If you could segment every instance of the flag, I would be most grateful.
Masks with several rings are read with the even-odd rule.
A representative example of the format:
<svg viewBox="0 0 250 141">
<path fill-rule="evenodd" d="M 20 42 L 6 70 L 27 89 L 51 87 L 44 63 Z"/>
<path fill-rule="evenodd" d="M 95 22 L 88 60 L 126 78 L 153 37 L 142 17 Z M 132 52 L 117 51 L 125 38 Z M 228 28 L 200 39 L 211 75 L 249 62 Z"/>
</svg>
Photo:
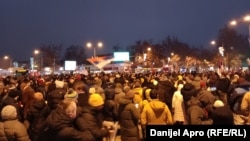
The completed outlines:
<svg viewBox="0 0 250 141">
<path fill-rule="evenodd" d="M 101 57 L 96 57 L 88 58 L 87 61 L 88 61 L 93 65 L 100 69 L 103 69 L 103 67 L 111 63 L 112 60 L 113 62 L 114 57 L 112 56 L 99 56 Z"/>
</svg>

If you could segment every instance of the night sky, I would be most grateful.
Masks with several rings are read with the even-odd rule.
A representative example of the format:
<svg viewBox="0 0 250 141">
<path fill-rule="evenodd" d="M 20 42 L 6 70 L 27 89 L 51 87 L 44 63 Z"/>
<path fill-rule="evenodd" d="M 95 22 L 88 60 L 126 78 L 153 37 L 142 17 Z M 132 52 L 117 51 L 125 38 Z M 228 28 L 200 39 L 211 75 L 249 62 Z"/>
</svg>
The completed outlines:
<svg viewBox="0 0 250 141">
<path fill-rule="evenodd" d="M 1 46 L 0 56 L 8 55 L 15 60 L 28 60 L 32 55 L 34 50 L 38 48 L 43 44 L 47 45 L 52 44 L 57 45 L 62 44 L 64 48 L 75 45 L 85 46 L 89 56 L 92 56 L 93 50 L 87 48 L 85 44 L 89 41 L 96 43 L 101 40 L 105 46 L 101 49 L 96 49 L 97 53 L 110 53 L 113 46 L 118 45 L 124 48 L 133 44 L 139 40 L 151 40 L 155 43 L 163 40 L 168 36 L 176 36 L 179 40 L 195 46 L 209 46 L 211 40 L 217 38 L 218 30 L 228 24 L 231 19 L 240 18 L 250 13 L 250 0 L 34 0 L 0 0 L 0 48 Z M 242 23 L 235 29 L 243 34 L 248 34 L 248 28 L 246 23 Z"/>
</svg>

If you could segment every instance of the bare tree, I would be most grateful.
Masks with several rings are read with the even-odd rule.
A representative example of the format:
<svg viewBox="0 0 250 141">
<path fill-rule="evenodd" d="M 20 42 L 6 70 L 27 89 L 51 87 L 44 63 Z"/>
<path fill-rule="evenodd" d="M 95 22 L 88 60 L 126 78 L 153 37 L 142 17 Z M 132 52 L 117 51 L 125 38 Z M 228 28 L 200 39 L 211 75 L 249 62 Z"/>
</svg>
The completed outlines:
<svg viewBox="0 0 250 141">
<path fill-rule="evenodd" d="M 75 45 L 71 45 L 70 47 L 66 48 L 66 50 L 64 56 L 62 60 L 73 60 L 77 61 L 78 66 L 79 65 L 84 63 L 86 59 L 85 50 L 83 47 Z"/>
<path fill-rule="evenodd" d="M 62 47 L 61 43 L 60 45 L 43 45 L 40 47 L 41 55 L 42 53 L 43 63 L 43 67 L 52 67 L 56 65 L 60 60 L 60 58 Z"/>
</svg>

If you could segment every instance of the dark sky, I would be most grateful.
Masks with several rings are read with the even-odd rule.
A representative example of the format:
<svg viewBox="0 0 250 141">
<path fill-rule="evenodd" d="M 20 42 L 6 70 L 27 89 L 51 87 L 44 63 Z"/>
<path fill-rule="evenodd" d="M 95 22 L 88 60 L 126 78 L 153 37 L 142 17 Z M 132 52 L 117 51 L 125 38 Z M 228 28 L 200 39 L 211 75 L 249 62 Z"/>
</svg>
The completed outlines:
<svg viewBox="0 0 250 141">
<path fill-rule="evenodd" d="M 209 46 L 209 42 L 216 38 L 219 29 L 226 25 L 230 20 L 244 16 L 250 12 L 250 0 L 35 0 L 0 0 L 0 48 L 1 46 L 0 56 L 8 55 L 17 60 L 28 60 L 32 55 L 34 50 L 44 44 L 52 44 L 57 45 L 62 44 L 64 48 L 74 45 L 79 45 L 85 47 L 86 42 L 90 41 L 94 43 L 101 40 L 105 46 L 101 49 L 97 49 L 97 54 L 101 52 L 106 53 L 111 52 L 112 46 L 117 45 L 124 47 L 134 44 L 138 40 L 151 40 L 155 43 L 163 40 L 168 36 L 176 36 L 178 39 L 191 45 L 200 46 Z M 247 24 L 240 24 L 242 29 L 236 29 L 244 34 L 248 34 Z M 89 57 L 93 54 L 93 50 L 87 48 Z"/>
</svg>

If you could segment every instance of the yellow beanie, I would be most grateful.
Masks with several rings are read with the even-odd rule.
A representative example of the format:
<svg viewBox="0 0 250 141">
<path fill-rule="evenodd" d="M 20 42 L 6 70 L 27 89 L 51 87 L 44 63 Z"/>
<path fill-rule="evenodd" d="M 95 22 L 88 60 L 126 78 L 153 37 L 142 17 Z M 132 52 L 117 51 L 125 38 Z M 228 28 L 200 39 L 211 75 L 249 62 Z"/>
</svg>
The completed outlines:
<svg viewBox="0 0 250 141">
<path fill-rule="evenodd" d="M 178 75 L 178 80 L 183 80 L 183 79 L 182 75 Z"/>
<path fill-rule="evenodd" d="M 99 94 L 95 94 L 97 93 L 93 94 L 90 94 L 88 102 L 90 106 L 95 107 L 96 107 L 100 106 L 104 104 L 104 101 L 101 95 Z"/>
</svg>

